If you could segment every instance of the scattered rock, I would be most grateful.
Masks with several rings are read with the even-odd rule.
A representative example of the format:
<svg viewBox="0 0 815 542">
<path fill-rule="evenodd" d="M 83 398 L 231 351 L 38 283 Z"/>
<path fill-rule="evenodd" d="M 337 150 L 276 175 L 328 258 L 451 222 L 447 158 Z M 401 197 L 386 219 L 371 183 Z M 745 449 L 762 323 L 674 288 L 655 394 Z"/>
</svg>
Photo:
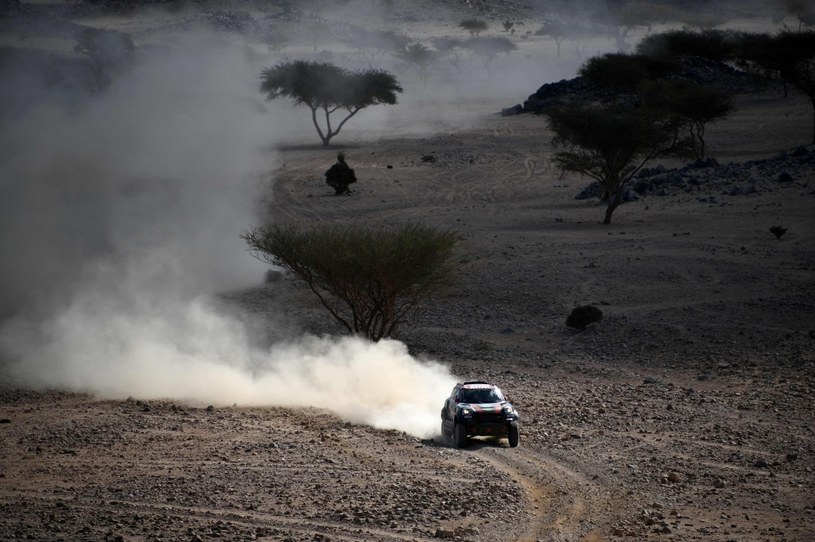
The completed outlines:
<svg viewBox="0 0 815 542">
<path fill-rule="evenodd" d="M 583 200 L 602 197 L 604 193 L 604 189 L 600 183 L 596 181 L 594 181 L 580 190 L 580 191 L 575 197 L 576 200 Z"/>
<path fill-rule="evenodd" d="M 703 159 L 698 159 L 687 167 L 695 169 L 704 168 L 709 168 L 718 167 L 719 165 L 718 161 L 712 157 L 707 157 Z"/>
<path fill-rule="evenodd" d="M 775 235 L 776 239 L 780 240 L 781 237 L 787 232 L 787 228 L 785 228 L 781 226 L 776 225 L 769 228 L 769 231 Z"/>
<path fill-rule="evenodd" d="M 501 116 L 512 116 L 520 114 L 524 112 L 524 108 L 520 103 L 515 105 L 501 110 Z"/>
<path fill-rule="evenodd" d="M 591 305 L 577 306 L 573 309 L 567 318 L 566 325 L 580 330 L 585 330 L 588 325 L 602 320 L 603 312 L 597 307 Z"/>
</svg>

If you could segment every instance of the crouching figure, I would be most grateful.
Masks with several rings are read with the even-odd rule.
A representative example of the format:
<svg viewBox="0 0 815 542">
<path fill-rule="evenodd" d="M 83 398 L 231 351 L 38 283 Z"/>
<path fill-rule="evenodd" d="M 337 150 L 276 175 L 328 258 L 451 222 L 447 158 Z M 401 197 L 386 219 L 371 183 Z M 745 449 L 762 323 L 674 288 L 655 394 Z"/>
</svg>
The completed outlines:
<svg viewBox="0 0 815 542">
<path fill-rule="evenodd" d="M 340 152 L 337 156 L 337 162 L 330 167 L 325 173 L 326 183 L 330 186 L 335 189 L 336 195 L 340 195 L 350 193 L 349 185 L 356 182 L 356 177 L 353 169 L 349 167 L 345 161 L 344 153 Z"/>
</svg>

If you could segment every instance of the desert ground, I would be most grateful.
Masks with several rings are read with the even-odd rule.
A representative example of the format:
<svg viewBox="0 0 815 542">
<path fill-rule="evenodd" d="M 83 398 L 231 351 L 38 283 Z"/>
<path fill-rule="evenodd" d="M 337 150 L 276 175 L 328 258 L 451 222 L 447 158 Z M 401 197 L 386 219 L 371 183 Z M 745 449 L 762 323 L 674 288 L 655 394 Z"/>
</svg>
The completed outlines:
<svg viewBox="0 0 815 542">
<path fill-rule="evenodd" d="M 815 319 L 815 150 L 810 144 L 813 111 L 805 97 L 773 89 L 737 95 L 734 114 L 708 128 L 708 146 L 719 165 L 693 168 L 676 158 L 661 162 L 683 181 L 620 206 L 611 225 L 601 225 L 604 203 L 574 198 L 589 180 L 559 173 L 551 164 L 551 136 L 542 117 L 528 114 L 504 117 L 497 111 L 514 103 L 483 98 L 457 105 L 466 123 L 402 136 L 351 123 L 329 148 L 320 147 L 306 126 L 300 140 L 270 148 L 279 158 L 262 182 L 263 216 L 279 222 L 348 221 L 382 224 L 417 221 L 456 230 L 463 239 L 456 252 L 461 268 L 454 287 L 425 305 L 396 335 L 416 358 L 439 361 L 460 378 L 492 380 L 511 396 L 522 420 L 520 447 L 486 440 L 455 450 L 442 437 L 424 438 L 344 420 L 328 410 L 316 408 L 221 406 L 137 397 L 112 400 L 73 391 L 0 386 L 0 540 L 132 541 L 211 540 L 318 541 L 608 541 L 612 540 L 803 541 L 815 539 L 815 426 Z M 293 277 L 274 273 L 254 287 L 220 294 L 221 303 L 261 318 L 284 306 L 286 318 L 308 334 L 343 335 L 343 331 Z M 348 196 L 335 196 L 322 177 L 341 149 L 359 179 Z M 570 309 L 585 303 L 601 308 L 604 319 L 579 332 L 564 325 Z M 768 229 L 777 224 L 788 229 L 779 240 Z"/>
</svg>

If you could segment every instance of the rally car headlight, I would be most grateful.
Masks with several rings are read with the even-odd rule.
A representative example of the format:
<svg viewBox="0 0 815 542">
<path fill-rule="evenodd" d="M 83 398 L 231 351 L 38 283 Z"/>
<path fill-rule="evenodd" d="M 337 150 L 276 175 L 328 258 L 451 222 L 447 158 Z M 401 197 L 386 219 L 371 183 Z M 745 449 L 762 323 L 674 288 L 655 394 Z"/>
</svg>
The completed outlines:
<svg viewBox="0 0 815 542">
<path fill-rule="evenodd" d="M 503 407 L 504 414 L 508 416 L 512 416 L 512 415 L 516 414 L 516 412 L 512 406 L 506 406 Z"/>
<path fill-rule="evenodd" d="M 462 411 L 461 410 L 463 416 L 471 416 L 473 412 L 471 409 L 467 408 L 463 408 Z"/>
</svg>

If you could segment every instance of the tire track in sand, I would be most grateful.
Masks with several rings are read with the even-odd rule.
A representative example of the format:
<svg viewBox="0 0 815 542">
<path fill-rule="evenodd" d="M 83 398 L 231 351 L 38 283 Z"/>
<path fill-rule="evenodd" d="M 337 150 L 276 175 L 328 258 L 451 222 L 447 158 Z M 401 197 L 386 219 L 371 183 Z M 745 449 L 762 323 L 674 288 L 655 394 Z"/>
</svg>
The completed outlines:
<svg viewBox="0 0 815 542">
<path fill-rule="evenodd" d="M 100 511 L 108 509 L 120 513 L 124 510 L 129 514 L 151 515 L 155 514 L 167 517 L 173 517 L 183 521 L 198 520 L 197 525 L 206 525 L 202 522 L 220 522 L 251 529 L 261 528 L 278 530 L 290 534 L 296 534 L 314 538 L 323 537 L 346 542 L 369 542 L 373 541 L 416 542 L 429 541 L 433 539 L 411 531 L 399 532 L 393 529 L 379 528 L 355 523 L 305 518 L 241 509 L 218 508 L 151 502 L 118 500 L 113 504 L 105 504 L 71 501 L 71 508 Z"/>
<path fill-rule="evenodd" d="M 613 504 L 613 497 L 607 489 L 590 481 L 586 476 L 565 464 L 534 450 L 521 447 L 513 449 L 494 447 L 484 447 L 478 451 L 478 456 L 509 476 L 521 486 L 529 498 L 531 522 L 518 542 L 597 542 L 608 539 L 599 529 L 601 512 Z"/>
</svg>

